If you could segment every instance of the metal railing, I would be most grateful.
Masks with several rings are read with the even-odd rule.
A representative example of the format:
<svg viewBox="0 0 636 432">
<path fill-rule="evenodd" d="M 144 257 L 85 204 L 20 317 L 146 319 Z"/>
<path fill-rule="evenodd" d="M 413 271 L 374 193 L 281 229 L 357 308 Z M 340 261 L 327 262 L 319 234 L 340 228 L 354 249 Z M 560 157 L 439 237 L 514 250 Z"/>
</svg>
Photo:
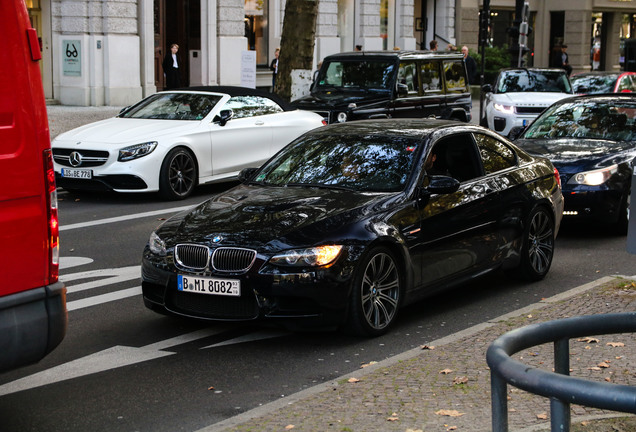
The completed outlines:
<svg viewBox="0 0 636 432">
<path fill-rule="evenodd" d="M 491 370 L 492 432 L 508 432 L 507 384 L 534 394 L 550 398 L 550 414 L 551 431 L 570 432 L 570 404 L 629 413 L 636 413 L 636 387 L 600 382 L 596 382 L 569 376 L 570 359 L 569 340 L 579 337 L 617 333 L 630 333 L 636 331 L 636 312 L 575 317 L 530 325 L 507 333 L 495 340 L 487 349 L 487 362 Z M 554 343 L 554 373 L 529 366 L 513 359 L 509 356 L 525 349 L 550 342 Z"/>
</svg>

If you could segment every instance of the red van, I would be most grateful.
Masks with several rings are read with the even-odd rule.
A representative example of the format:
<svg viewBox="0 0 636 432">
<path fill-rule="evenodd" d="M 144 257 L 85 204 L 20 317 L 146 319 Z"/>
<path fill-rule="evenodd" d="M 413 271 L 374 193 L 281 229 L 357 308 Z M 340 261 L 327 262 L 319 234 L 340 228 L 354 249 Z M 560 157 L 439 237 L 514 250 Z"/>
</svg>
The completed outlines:
<svg viewBox="0 0 636 432">
<path fill-rule="evenodd" d="M 31 26 L 24 0 L 0 0 L 0 38 L 3 46 L 0 50 L 0 149 L 0 372 L 39 361 L 63 340 L 67 327 L 66 289 L 58 279 L 59 259 L 59 236 L 57 199 L 46 107 L 38 62 L 41 58 L 38 36 Z"/>
</svg>

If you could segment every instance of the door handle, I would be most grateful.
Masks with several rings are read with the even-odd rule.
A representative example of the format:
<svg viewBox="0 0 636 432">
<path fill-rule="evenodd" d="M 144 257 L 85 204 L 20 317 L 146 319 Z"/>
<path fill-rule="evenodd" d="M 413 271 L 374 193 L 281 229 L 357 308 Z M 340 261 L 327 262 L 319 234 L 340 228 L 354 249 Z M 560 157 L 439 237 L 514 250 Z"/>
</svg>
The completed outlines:
<svg viewBox="0 0 636 432">
<path fill-rule="evenodd" d="M 258 121 L 255 121 L 255 125 L 259 125 L 260 126 L 265 124 L 264 121 L 260 120 L 256 120 Z"/>
</svg>

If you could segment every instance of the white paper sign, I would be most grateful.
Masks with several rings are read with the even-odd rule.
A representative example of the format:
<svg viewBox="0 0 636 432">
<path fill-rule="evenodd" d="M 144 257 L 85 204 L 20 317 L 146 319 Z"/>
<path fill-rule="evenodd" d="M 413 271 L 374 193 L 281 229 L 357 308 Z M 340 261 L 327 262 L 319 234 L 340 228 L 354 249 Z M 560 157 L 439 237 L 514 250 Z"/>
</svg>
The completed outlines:
<svg viewBox="0 0 636 432">
<path fill-rule="evenodd" d="M 241 86 L 251 88 L 256 88 L 256 51 L 242 51 L 241 60 Z"/>
</svg>

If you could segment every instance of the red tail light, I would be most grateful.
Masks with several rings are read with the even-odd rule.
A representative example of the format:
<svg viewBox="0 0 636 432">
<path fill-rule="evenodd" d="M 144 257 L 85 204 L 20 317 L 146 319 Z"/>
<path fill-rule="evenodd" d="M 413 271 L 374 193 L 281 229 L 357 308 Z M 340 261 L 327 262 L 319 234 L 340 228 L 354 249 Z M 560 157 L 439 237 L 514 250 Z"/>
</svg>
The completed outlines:
<svg viewBox="0 0 636 432">
<path fill-rule="evenodd" d="M 557 169 L 555 167 L 554 169 L 554 175 L 557 183 L 559 187 L 560 189 L 561 187 L 561 181 L 559 173 Z"/>
<path fill-rule="evenodd" d="M 44 152 L 45 185 L 47 193 L 47 214 L 49 237 L 48 246 L 49 256 L 49 268 L 48 275 L 50 284 L 57 282 L 59 275 L 59 222 L 58 215 L 57 196 L 55 180 L 55 174 L 53 166 L 53 160 L 51 150 L 47 148 Z"/>
</svg>

